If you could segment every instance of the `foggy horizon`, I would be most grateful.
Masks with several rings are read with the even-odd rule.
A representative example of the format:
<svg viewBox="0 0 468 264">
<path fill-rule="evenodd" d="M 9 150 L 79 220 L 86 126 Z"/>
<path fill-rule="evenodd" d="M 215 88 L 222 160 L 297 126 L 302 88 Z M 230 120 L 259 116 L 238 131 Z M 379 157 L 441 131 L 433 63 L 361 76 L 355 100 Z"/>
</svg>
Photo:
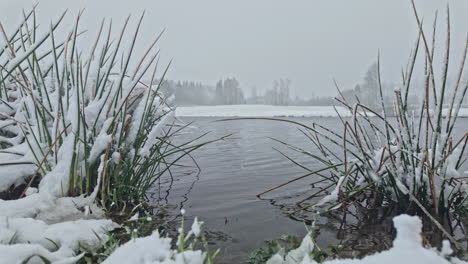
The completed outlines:
<svg viewBox="0 0 468 264">
<path fill-rule="evenodd" d="M 234 2 L 207 0 L 192 2 L 172 2 L 141 0 L 133 1 L 93 1 L 85 0 L 72 2 L 47 0 L 37 1 L 29 0 L 7 0 L 0 3 L 0 19 L 7 32 L 22 19 L 21 10 L 30 8 L 38 1 L 38 17 L 40 23 L 49 23 L 51 19 L 57 18 L 65 9 L 69 9 L 68 20 L 72 22 L 80 9 L 86 9 L 80 27 L 90 30 L 85 38 L 93 39 L 102 18 L 111 18 L 118 29 L 128 15 L 132 14 L 131 29 L 144 9 L 146 13 L 137 47 L 144 49 L 146 44 L 163 30 L 166 30 L 159 44 L 162 64 L 166 64 L 173 59 L 167 78 L 171 80 L 188 80 L 214 86 L 218 80 L 233 77 L 237 79 L 245 93 L 249 94 L 252 87 L 262 92 L 272 87 L 274 80 L 291 79 L 291 95 L 307 98 L 313 96 L 332 96 L 336 94 L 333 79 L 337 81 L 343 89 L 349 89 L 361 81 L 367 69 L 376 59 L 380 50 L 383 80 L 396 83 L 400 81 L 401 69 L 405 66 L 417 35 L 417 27 L 410 1 L 345 1 L 321 2 L 297 1 L 293 3 L 277 1 L 238 1 Z M 468 2 L 454 1 L 450 3 L 451 9 L 453 38 L 452 45 L 455 56 L 460 53 L 466 32 L 461 32 L 460 28 L 468 19 L 463 13 L 468 10 Z M 425 18 L 426 27 L 431 27 L 435 11 L 439 10 L 438 28 L 445 27 L 445 8 L 447 1 L 416 1 L 420 16 Z"/>
</svg>

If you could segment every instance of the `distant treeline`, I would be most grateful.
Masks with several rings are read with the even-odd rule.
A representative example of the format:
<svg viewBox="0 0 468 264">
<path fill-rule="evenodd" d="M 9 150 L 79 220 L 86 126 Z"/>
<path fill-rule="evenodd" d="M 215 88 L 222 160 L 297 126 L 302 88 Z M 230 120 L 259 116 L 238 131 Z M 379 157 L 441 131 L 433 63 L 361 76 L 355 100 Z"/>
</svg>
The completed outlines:
<svg viewBox="0 0 468 264">
<path fill-rule="evenodd" d="M 279 79 L 274 81 L 271 87 L 260 92 L 255 88 L 243 89 L 236 78 L 228 78 L 220 80 L 214 86 L 192 81 L 178 81 L 166 80 L 163 84 L 161 89 L 166 95 L 175 97 L 174 104 L 182 106 L 193 105 L 222 105 L 245 104 L 289 105 L 299 105 L 324 106 L 341 105 L 335 98 L 339 98 L 346 101 L 350 105 L 360 103 L 380 112 L 381 105 L 380 84 L 382 88 L 384 103 L 389 113 L 393 112 L 393 99 L 399 89 L 397 84 L 385 82 L 379 83 L 376 63 L 374 63 L 368 69 L 362 80 L 352 88 L 340 87 L 341 90 L 336 92 L 336 96 L 312 96 L 309 98 L 291 97 L 291 80 L 287 79 Z M 408 103 L 416 109 L 425 83 L 420 81 L 420 85 L 416 84 L 415 87 L 421 87 L 412 90 L 408 96 Z M 244 94 L 244 90 L 251 90 L 249 95 Z"/>
<path fill-rule="evenodd" d="M 215 86 L 207 85 L 199 82 L 187 81 L 178 81 L 166 80 L 161 87 L 162 92 L 169 96 L 174 96 L 174 104 L 182 106 L 191 105 L 223 105 L 246 104 L 288 105 L 332 105 L 336 102 L 333 97 L 313 97 L 309 99 L 302 99 L 298 97 L 292 99 L 290 91 L 292 82 L 288 79 L 280 79 L 274 81 L 272 87 L 261 93 L 255 88 L 250 88 L 251 94 L 246 96 L 244 92 L 236 78 L 227 78 L 217 82 Z"/>
</svg>

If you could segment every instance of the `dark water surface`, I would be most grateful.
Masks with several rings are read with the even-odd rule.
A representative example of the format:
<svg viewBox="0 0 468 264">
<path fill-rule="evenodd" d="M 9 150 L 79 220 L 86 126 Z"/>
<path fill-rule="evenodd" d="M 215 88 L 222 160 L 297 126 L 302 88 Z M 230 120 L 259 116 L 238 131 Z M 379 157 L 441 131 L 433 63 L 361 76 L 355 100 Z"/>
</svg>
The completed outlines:
<svg viewBox="0 0 468 264">
<path fill-rule="evenodd" d="M 204 228 L 213 243 L 213 248 L 221 248 L 221 253 L 217 259 L 219 263 L 245 263 L 248 254 L 256 248 L 263 246 L 263 240 L 278 238 L 284 234 L 304 236 L 306 232 L 303 222 L 289 218 L 286 214 L 295 208 L 295 203 L 310 194 L 312 178 L 299 181 L 292 185 L 267 194 L 263 199 L 257 199 L 256 194 L 301 175 L 306 174 L 305 170 L 293 164 L 278 151 L 283 152 L 311 169 L 318 169 L 323 166 L 315 163 L 311 158 L 292 151 L 285 146 L 271 139 L 275 138 L 315 153 L 316 148 L 298 129 L 296 125 L 280 122 L 256 120 L 247 120 L 223 122 L 212 122 L 220 118 L 181 118 L 185 122 L 195 122 L 178 140 L 185 141 L 207 132 L 206 140 L 218 138 L 231 134 L 232 139 L 212 143 L 192 153 L 201 170 L 198 174 L 196 167 L 181 167 L 172 171 L 173 177 L 162 179 L 158 190 L 153 197 L 158 204 L 167 205 L 176 213 L 182 207 L 187 210 L 187 219 L 197 216 L 205 223 Z M 338 118 L 288 118 L 308 124 L 315 122 L 323 124 L 339 133 L 343 130 Z M 327 245 L 339 242 L 333 228 L 322 227 L 318 244 Z M 461 135 L 468 130 L 468 119 L 461 119 L 456 134 Z M 194 165 L 190 159 L 184 159 L 183 165 Z"/>
</svg>

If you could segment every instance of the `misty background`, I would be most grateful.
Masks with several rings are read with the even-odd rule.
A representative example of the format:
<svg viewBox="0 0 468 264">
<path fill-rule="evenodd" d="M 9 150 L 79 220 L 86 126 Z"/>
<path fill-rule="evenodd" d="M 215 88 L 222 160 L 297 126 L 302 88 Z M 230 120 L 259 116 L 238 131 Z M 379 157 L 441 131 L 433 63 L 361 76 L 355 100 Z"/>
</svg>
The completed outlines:
<svg viewBox="0 0 468 264">
<path fill-rule="evenodd" d="M 174 94 L 181 105 L 254 103 L 287 105 L 292 104 L 331 105 L 337 92 L 333 82 L 334 78 L 350 98 L 359 93 L 373 101 L 372 92 L 364 92 L 373 81 L 369 78 L 369 73 L 375 71 L 375 61 L 380 50 L 382 75 L 388 96 L 392 96 L 392 92 L 400 83 L 402 69 L 406 63 L 417 36 L 417 26 L 409 0 L 357 0 L 321 1 L 299 0 L 295 1 L 263 0 L 249 1 L 199 0 L 195 1 L 123 0 L 0 0 L 0 21 L 7 32 L 22 20 L 22 9 L 28 10 L 38 2 L 38 23 L 49 23 L 68 8 L 67 23 L 72 24 L 80 9 L 86 9 L 81 22 L 81 28 L 89 30 L 83 37 L 92 42 L 103 18 L 112 19 L 116 30 L 120 27 L 128 15 L 132 15 L 132 27 L 144 10 L 145 15 L 137 48 L 142 52 L 161 31 L 165 30 L 159 45 L 161 52 L 161 64 L 166 65 L 172 60 L 164 90 L 170 94 Z M 453 67 L 457 67 L 467 32 L 461 31 L 468 22 L 468 1 L 417 0 L 416 4 L 421 17 L 425 19 L 426 33 L 430 35 L 435 11 L 439 10 L 439 30 L 445 30 L 446 4 L 450 2 L 452 22 Z M 434 62 L 442 62 L 443 51 L 438 51 Z"/>
</svg>

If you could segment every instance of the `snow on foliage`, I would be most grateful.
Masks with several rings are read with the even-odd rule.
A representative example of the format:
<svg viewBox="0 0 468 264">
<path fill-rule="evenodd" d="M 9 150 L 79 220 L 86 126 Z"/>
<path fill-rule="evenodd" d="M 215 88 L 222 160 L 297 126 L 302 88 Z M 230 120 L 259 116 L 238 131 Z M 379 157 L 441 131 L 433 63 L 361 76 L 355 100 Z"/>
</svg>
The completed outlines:
<svg viewBox="0 0 468 264">
<path fill-rule="evenodd" d="M 78 251 L 80 246 L 88 248 L 96 248 L 101 242 L 96 238 L 99 237 L 105 241 L 107 237 L 106 232 L 111 230 L 118 226 L 110 220 L 83 220 L 69 221 L 52 224 L 48 224 L 43 221 L 30 218 L 16 218 L 0 217 L 0 229 L 2 230 L 0 236 L 0 242 L 4 243 L 17 244 L 25 243 L 38 244 L 51 251 L 57 250 L 57 246 L 64 250 L 68 250 L 72 253 Z"/>
<path fill-rule="evenodd" d="M 418 217 L 405 215 L 400 215 L 393 219 L 397 234 L 391 249 L 365 257 L 362 259 L 341 259 L 325 261 L 323 264 L 389 264 L 400 263 L 423 264 L 464 264 L 468 263 L 455 258 L 450 258 L 451 251 L 446 243 L 441 252 L 434 249 L 424 248 L 422 244 L 422 238 L 420 234 L 422 227 L 422 222 Z M 315 247 L 309 234 L 304 239 L 299 248 L 291 251 L 285 257 L 278 254 L 274 255 L 266 264 L 316 264 L 317 262 L 313 261 L 310 252 Z"/>
<path fill-rule="evenodd" d="M 48 261 L 52 264 L 73 264 L 83 257 L 82 255 L 74 256 L 68 256 L 71 254 L 65 250 L 60 250 L 52 252 L 39 245 L 26 243 L 22 244 L 6 245 L 0 244 L 0 264 L 22 264 L 26 260 L 30 260 L 26 263 L 31 264 L 44 264 L 44 259 Z"/>
<path fill-rule="evenodd" d="M 63 16 L 49 26 L 42 27 L 35 26 L 33 10 L 24 16 L 24 20 L 13 35 L 6 38 L 10 43 L 0 48 L 0 159 L 0 191 L 6 199 L 0 199 L 0 263 L 42 263 L 41 256 L 52 263 L 74 263 L 79 258 L 80 246 L 95 249 L 107 241 L 107 233 L 119 226 L 106 218 L 100 206 L 110 202 L 106 200 L 107 190 L 117 202 L 130 203 L 141 198 L 159 174 L 154 172 L 159 165 L 157 159 L 165 152 L 157 149 L 162 146 L 165 125 L 170 122 L 172 110 L 166 105 L 161 94 L 143 81 L 157 82 L 149 73 L 148 68 L 154 68 L 159 54 L 152 45 L 135 69 L 127 68 L 133 56 L 128 56 L 125 61 L 127 66 L 121 68 L 116 58 L 124 54 L 132 54 L 132 48 L 124 51 L 120 44 L 109 39 L 107 44 L 100 34 L 96 40 L 97 49 L 86 55 L 79 48 L 79 19 L 64 40 L 53 36 L 64 35 L 56 32 Z M 18 39 L 18 32 L 29 32 L 20 38 L 23 42 Z M 139 149 L 144 146 L 144 156 L 139 155 Z M 126 180 L 125 184 L 116 184 L 116 178 L 122 182 Z M 99 195 L 101 205 L 94 202 Z"/>
<path fill-rule="evenodd" d="M 171 249 L 171 239 L 160 237 L 159 233 L 156 230 L 153 234 L 147 237 L 139 238 L 130 241 L 115 250 L 102 264 L 121 264 L 119 263 L 133 264 L 203 264 L 206 256 L 201 250 L 195 250 L 197 251 L 190 250 L 179 252 L 176 250 Z"/>
<path fill-rule="evenodd" d="M 201 233 L 201 227 L 203 223 L 204 222 L 198 221 L 198 217 L 195 217 L 194 221 L 192 225 L 191 230 L 196 237 L 199 237 Z"/>
</svg>

